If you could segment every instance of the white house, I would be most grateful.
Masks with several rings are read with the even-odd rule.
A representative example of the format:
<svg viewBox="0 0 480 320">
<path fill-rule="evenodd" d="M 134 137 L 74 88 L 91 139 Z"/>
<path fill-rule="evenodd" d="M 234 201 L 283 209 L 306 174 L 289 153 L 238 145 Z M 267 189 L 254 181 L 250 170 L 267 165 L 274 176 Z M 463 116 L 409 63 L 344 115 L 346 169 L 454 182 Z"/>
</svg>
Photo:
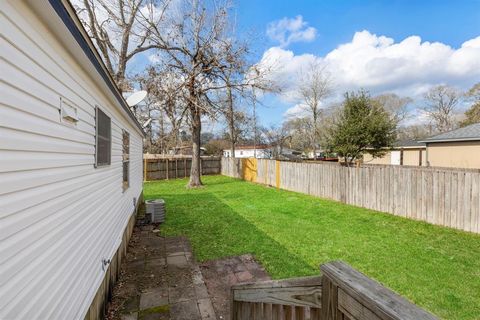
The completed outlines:
<svg viewBox="0 0 480 320">
<path fill-rule="evenodd" d="M 235 149 L 235 158 L 252 158 L 256 157 L 257 158 L 270 158 L 271 156 L 271 151 L 269 146 L 263 145 L 254 146 L 252 145 L 247 145 L 243 146 L 236 146 Z M 232 155 L 231 149 L 224 149 L 223 152 L 224 157 L 231 157 Z"/>
<path fill-rule="evenodd" d="M 0 5 L 0 70 L 1 74 L 0 87 L 0 319 L 91 319 L 99 317 L 106 290 L 116 278 L 117 268 L 134 222 L 134 213 L 142 195 L 142 146 L 143 132 L 118 90 L 68 1 L 64 0 L 1 0 Z"/>
</svg>

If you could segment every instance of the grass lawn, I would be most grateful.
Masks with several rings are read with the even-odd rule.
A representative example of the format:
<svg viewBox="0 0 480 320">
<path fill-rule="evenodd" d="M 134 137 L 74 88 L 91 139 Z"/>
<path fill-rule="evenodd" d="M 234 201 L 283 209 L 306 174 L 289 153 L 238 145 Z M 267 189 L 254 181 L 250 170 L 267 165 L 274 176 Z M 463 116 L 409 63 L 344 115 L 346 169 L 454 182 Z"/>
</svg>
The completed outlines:
<svg viewBox="0 0 480 320">
<path fill-rule="evenodd" d="M 248 253 L 254 254 L 274 279 L 319 274 L 319 264 L 339 259 L 344 261 L 419 305 L 445 319 L 480 319 L 480 236 L 409 220 L 378 212 L 305 195 L 266 187 L 222 176 L 203 177 L 205 188 L 191 190 L 185 189 L 186 179 L 145 183 L 145 198 L 164 198 L 167 205 L 167 219 L 161 231 L 167 235 L 186 235 L 191 241 L 196 258 L 201 261 Z"/>
</svg>

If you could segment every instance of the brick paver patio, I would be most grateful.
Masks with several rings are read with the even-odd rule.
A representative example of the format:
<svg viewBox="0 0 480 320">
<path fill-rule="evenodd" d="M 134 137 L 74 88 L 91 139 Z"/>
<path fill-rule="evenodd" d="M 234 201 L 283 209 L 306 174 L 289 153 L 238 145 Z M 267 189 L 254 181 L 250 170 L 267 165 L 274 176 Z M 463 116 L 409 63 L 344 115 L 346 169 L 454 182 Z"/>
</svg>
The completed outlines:
<svg viewBox="0 0 480 320">
<path fill-rule="evenodd" d="M 106 319 L 139 320 L 192 320 L 229 319 L 230 286 L 242 282 L 250 282 L 269 279 L 268 275 L 255 261 L 252 256 L 247 254 L 239 257 L 233 257 L 202 263 L 200 268 L 194 259 L 189 241 L 183 237 L 162 237 L 157 229 L 152 226 L 147 225 L 136 227 L 129 244 L 126 261 L 122 264 L 120 277 L 113 291 L 113 296 Z"/>
<path fill-rule="evenodd" d="M 151 226 L 143 226 L 135 229 L 127 254 L 127 262 L 122 268 L 122 272 L 118 284 L 114 290 L 114 295 L 110 312 L 108 316 L 110 319 L 139 320 L 167 319 L 176 320 L 199 320 L 216 319 L 215 313 L 205 285 L 201 271 L 193 258 L 190 245 L 186 238 L 179 237 L 167 238 L 161 237 L 157 231 Z"/>
</svg>

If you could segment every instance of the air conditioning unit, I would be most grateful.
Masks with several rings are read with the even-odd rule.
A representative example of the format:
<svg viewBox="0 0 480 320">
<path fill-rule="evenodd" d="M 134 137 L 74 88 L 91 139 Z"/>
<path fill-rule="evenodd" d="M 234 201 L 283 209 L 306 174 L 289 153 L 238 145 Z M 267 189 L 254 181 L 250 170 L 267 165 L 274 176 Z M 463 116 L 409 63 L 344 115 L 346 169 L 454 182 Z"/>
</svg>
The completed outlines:
<svg viewBox="0 0 480 320">
<path fill-rule="evenodd" d="M 153 223 L 163 223 L 165 220 L 165 203 L 163 199 L 155 199 L 153 200 L 147 200 L 145 201 L 146 207 L 146 212 L 147 218 L 150 218 L 150 222 Z"/>
</svg>

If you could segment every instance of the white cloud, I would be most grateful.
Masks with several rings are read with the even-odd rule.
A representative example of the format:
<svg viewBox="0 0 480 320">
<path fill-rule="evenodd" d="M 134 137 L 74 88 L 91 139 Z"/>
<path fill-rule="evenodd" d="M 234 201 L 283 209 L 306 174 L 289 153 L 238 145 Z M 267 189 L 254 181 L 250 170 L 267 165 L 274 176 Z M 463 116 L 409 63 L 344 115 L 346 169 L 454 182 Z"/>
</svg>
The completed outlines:
<svg viewBox="0 0 480 320">
<path fill-rule="evenodd" d="M 304 18 L 300 15 L 298 15 L 294 18 L 289 18 L 285 17 L 282 19 L 271 22 L 268 26 L 266 32 L 268 37 L 273 41 L 277 41 L 282 48 L 286 47 L 290 44 L 296 42 L 310 42 L 314 40 L 316 36 L 317 31 L 314 27 L 309 27 L 307 22 L 302 19 Z"/>
<path fill-rule="evenodd" d="M 310 54 L 295 55 L 292 51 L 279 47 L 273 47 L 264 52 L 261 62 L 270 65 L 275 64 L 276 68 L 272 78 L 284 84 L 284 91 L 283 100 L 293 104 L 298 102 L 295 92 L 299 77 L 299 70 L 306 69 L 314 60 L 324 64 L 331 75 L 333 80 L 338 99 L 344 92 L 361 88 L 368 90 L 373 94 L 391 92 L 414 98 L 419 98 L 431 87 L 438 84 L 448 84 L 465 90 L 480 79 L 480 36 L 464 42 L 460 48 L 454 48 L 439 42 L 423 42 L 419 36 L 411 36 L 399 42 L 385 36 L 378 36 L 367 31 L 356 32 L 350 42 L 342 44 L 324 56 L 317 56 Z"/>
<path fill-rule="evenodd" d="M 288 109 L 287 110 L 283 115 L 285 118 L 296 117 L 303 117 L 308 115 L 308 108 L 306 105 L 299 103 L 300 104 L 296 104 L 292 107 Z"/>
<path fill-rule="evenodd" d="M 295 88 L 299 81 L 301 70 L 303 70 L 317 60 L 322 61 L 322 59 L 312 54 L 295 55 L 292 51 L 283 49 L 279 47 L 272 47 L 265 52 L 261 60 L 260 65 L 271 66 L 266 68 L 272 70 L 271 79 L 279 83 L 282 88 L 282 98 L 289 102 L 293 102 L 298 100 Z"/>
</svg>

